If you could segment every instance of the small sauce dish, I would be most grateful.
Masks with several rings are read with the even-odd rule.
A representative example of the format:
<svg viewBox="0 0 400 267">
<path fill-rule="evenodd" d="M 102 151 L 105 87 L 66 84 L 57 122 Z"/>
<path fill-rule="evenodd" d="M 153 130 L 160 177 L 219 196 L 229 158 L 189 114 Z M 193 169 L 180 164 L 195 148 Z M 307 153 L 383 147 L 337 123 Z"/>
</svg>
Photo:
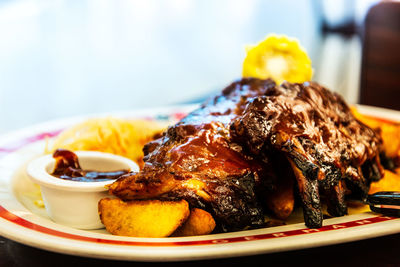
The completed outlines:
<svg viewBox="0 0 400 267">
<path fill-rule="evenodd" d="M 56 162 L 52 155 L 45 155 L 34 160 L 27 165 L 27 172 L 31 179 L 40 186 L 43 200 L 48 214 L 52 220 L 58 223 L 80 229 L 98 229 L 104 227 L 99 218 L 98 211 L 98 201 L 108 195 L 106 186 L 114 182 L 115 180 L 89 182 L 65 180 L 52 175 Z M 76 151 L 74 152 L 78 157 L 79 163 L 82 169 L 94 170 L 100 172 L 109 172 L 123 169 L 134 171 L 139 171 L 138 165 L 130 159 L 124 157 L 102 152 L 90 151 Z"/>
</svg>

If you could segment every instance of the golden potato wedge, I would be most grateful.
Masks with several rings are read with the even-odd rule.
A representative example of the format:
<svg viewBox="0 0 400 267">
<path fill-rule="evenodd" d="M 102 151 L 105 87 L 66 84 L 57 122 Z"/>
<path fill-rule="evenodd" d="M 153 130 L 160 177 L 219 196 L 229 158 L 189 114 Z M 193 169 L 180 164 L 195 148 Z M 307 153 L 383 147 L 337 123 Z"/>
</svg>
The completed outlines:
<svg viewBox="0 0 400 267">
<path fill-rule="evenodd" d="M 201 209 L 193 208 L 190 212 L 189 216 L 185 223 L 176 230 L 173 234 L 173 236 L 190 236 L 203 235 L 211 233 L 214 229 L 216 225 L 215 221 L 210 213 Z"/>
<path fill-rule="evenodd" d="M 190 213 L 189 206 L 185 200 L 175 201 L 145 200 L 136 200 L 127 202 L 117 199 L 104 198 L 99 201 L 98 208 L 101 221 L 106 227 L 107 231 L 115 235 L 142 237 L 166 237 L 172 234 L 188 217 Z"/>
<path fill-rule="evenodd" d="M 352 107 L 352 112 L 356 118 L 371 128 L 376 130 L 380 132 L 383 140 L 383 144 L 384 150 L 387 156 L 396 160 L 400 160 L 400 122 L 391 122 L 393 121 L 377 118 L 376 118 L 359 113 L 356 108 Z"/>
<path fill-rule="evenodd" d="M 400 169 L 396 169 L 396 173 L 392 172 L 388 170 L 384 170 L 385 173 L 383 178 L 380 180 L 376 182 L 372 182 L 370 186 L 369 194 L 373 194 L 377 192 L 386 191 L 400 191 Z M 351 202 L 353 201 L 350 201 L 346 204 L 348 204 L 348 209 L 349 215 L 354 214 L 371 211 L 369 205 L 364 204 L 357 201 Z"/>
<path fill-rule="evenodd" d="M 383 178 L 380 180 L 376 182 L 371 183 L 370 187 L 369 194 L 371 194 L 382 191 L 400 191 L 400 169 L 396 169 L 396 173 L 394 173 L 388 170 L 384 170 L 385 173 Z"/>
</svg>

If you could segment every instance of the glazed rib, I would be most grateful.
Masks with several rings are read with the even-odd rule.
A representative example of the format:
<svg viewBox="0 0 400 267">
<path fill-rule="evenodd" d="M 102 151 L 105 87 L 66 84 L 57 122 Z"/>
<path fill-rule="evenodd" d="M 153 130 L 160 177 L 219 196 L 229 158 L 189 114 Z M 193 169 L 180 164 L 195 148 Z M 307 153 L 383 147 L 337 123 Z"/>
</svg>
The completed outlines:
<svg viewBox="0 0 400 267">
<path fill-rule="evenodd" d="M 123 176 L 110 186 L 109 192 L 124 200 L 157 198 L 158 199 L 185 199 L 194 207 L 205 209 L 211 213 L 222 231 L 229 231 L 264 226 L 264 211 L 273 212 L 279 219 L 285 219 L 292 212 L 294 204 L 293 184 L 296 184 L 303 208 L 306 226 L 315 228 L 322 226 L 321 198 L 326 198 L 329 213 L 333 216 L 341 216 L 347 213 L 344 193 L 351 191 L 353 195 L 364 196 L 368 190 L 370 180 L 382 178 L 382 168 L 379 161 L 379 154 L 382 142 L 379 135 L 355 119 L 341 97 L 315 83 L 295 84 L 286 83 L 277 87 L 273 81 L 245 78 L 228 86 L 218 95 L 202 105 L 178 123 L 168 128 L 161 138 L 147 144 L 144 148 L 144 168 L 139 172 Z"/>
<path fill-rule="evenodd" d="M 261 180 L 267 180 L 276 179 L 274 172 L 268 162 L 256 160 L 249 156 L 243 154 L 241 146 L 230 141 L 229 126 L 233 119 L 242 113 L 249 99 L 262 95 L 275 86 L 274 82 L 270 80 L 244 79 L 232 84 L 223 90 L 221 94 L 213 98 L 175 125 L 169 127 L 162 137 L 144 146 L 144 167 L 139 173 L 135 173 L 122 177 L 110 187 L 110 192 L 124 200 L 154 198 L 183 198 L 189 201 L 191 206 L 201 208 L 211 212 L 223 231 L 239 230 L 247 226 L 254 227 L 262 226 L 264 222 L 263 211 L 256 195 L 256 191 L 263 186 Z"/>
<path fill-rule="evenodd" d="M 235 118 L 231 126 L 231 133 L 233 140 L 244 145 L 250 154 L 259 154 L 265 151 L 283 153 L 291 165 L 296 177 L 299 192 L 302 202 L 305 222 L 308 227 L 317 228 L 322 226 L 321 196 L 326 197 L 329 213 L 333 216 L 341 216 L 347 214 L 345 199 L 346 187 L 361 198 L 367 194 L 370 182 L 383 177 L 383 169 L 379 160 L 382 143 L 380 136 L 371 129 L 354 118 L 348 106 L 339 95 L 315 83 L 295 84 L 286 83 L 269 91 L 267 95 L 253 98 L 241 116 Z"/>
</svg>

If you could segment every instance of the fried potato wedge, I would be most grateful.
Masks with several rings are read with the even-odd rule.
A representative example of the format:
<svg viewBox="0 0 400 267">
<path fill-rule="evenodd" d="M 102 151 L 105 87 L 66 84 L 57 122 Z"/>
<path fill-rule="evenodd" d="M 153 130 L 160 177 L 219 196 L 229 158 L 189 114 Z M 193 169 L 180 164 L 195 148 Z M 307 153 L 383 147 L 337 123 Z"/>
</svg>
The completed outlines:
<svg viewBox="0 0 400 267">
<path fill-rule="evenodd" d="M 395 122 L 384 120 L 385 119 L 376 118 L 359 113 L 356 108 L 352 107 L 352 112 L 356 118 L 370 127 L 380 132 L 383 140 L 383 144 L 384 150 L 387 156 L 394 159 L 400 159 L 400 122 Z"/>
<path fill-rule="evenodd" d="M 384 170 L 385 173 L 383 178 L 380 180 L 376 182 L 372 182 L 370 186 L 369 194 L 373 194 L 377 192 L 386 191 L 400 191 L 400 169 L 396 169 L 396 173 L 393 172 L 388 170 Z M 348 204 L 348 210 L 350 215 L 370 211 L 370 209 L 369 205 L 364 204 L 359 202 L 360 201 L 350 201 L 346 204 Z"/>
<path fill-rule="evenodd" d="M 173 236 L 188 236 L 205 235 L 211 233 L 214 229 L 216 225 L 215 221 L 210 213 L 201 209 L 194 208 L 190 210 L 190 215 L 186 222 L 173 233 Z"/>
<path fill-rule="evenodd" d="M 384 170 L 384 177 L 380 180 L 376 182 L 371 183 L 370 187 L 369 194 L 371 194 L 382 191 L 400 191 L 400 169 L 396 169 L 396 173 L 394 173 L 388 170 Z"/>
<path fill-rule="evenodd" d="M 115 235 L 141 237 L 166 237 L 171 235 L 188 217 L 190 213 L 189 206 L 185 200 L 175 201 L 147 200 L 136 200 L 127 202 L 117 199 L 104 198 L 99 201 L 98 208 L 101 221 L 106 227 L 107 231 Z"/>
</svg>

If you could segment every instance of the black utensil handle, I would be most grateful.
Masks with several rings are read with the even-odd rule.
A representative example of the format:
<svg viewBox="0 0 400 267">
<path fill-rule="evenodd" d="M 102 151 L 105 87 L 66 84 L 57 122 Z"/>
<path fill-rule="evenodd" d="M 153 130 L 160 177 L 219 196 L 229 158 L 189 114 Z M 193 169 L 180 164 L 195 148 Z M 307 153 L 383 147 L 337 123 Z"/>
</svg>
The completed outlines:
<svg viewBox="0 0 400 267">
<path fill-rule="evenodd" d="M 367 203 L 371 205 L 372 204 L 389 205 L 400 206 L 400 192 L 386 191 L 382 191 L 384 192 L 378 192 L 371 195 L 368 195 L 367 199 Z"/>
<path fill-rule="evenodd" d="M 377 206 L 370 205 L 371 212 L 372 211 L 381 214 L 394 217 L 400 217 L 400 209 L 393 209 L 385 207 L 386 208 L 375 207 Z"/>
<path fill-rule="evenodd" d="M 367 203 L 370 205 L 370 209 L 374 212 L 382 214 L 391 216 L 400 217 L 400 192 L 397 192 L 386 191 L 382 192 L 378 192 L 371 195 L 368 195 L 367 199 Z"/>
</svg>

